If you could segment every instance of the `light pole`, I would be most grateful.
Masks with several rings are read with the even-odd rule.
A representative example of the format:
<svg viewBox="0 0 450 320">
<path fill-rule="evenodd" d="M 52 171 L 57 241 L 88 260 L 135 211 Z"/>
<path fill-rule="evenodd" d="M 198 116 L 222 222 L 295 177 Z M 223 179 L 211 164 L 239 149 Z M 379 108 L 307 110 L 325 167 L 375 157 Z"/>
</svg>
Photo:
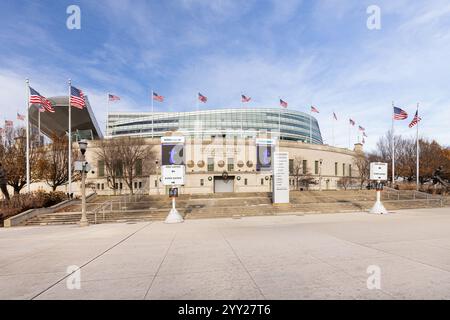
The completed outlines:
<svg viewBox="0 0 450 320">
<path fill-rule="evenodd" d="M 85 153 L 88 145 L 87 140 L 82 140 L 78 141 L 79 146 L 82 156 L 82 164 L 81 168 L 82 182 L 82 212 L 81 219 L 79 223 L 80 226 L 88 226 L 89 224 L 86 214 L 86 199 L 85 180 L 87 163 L 85 157 Z"/>
</svg>

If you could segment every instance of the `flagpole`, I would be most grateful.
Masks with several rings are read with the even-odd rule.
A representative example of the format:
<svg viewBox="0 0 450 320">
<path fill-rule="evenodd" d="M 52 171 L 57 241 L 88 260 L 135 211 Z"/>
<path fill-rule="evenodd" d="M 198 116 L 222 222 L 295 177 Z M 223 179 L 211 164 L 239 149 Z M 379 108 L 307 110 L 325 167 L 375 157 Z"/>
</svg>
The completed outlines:
<svg viewBox="0 0 450 320">
<path fill-rule="evenodd" d="M 29 80 L 27 77 L 26 82 L 26 89 L 27 93 L 26 94 L 27 98 L 26 109 L 27 120 L 26 135 L 26 172 L 27 188 L 27 192 L 30 193 L 31 189 L 30 182 L 31 184 L 30 169 L 30 143 L 29 134 L 30 136 L 29 129 L 29 105 L 30 107 L 29 100 L 29 92 L 30 94 L 29 85 Z"/>
<path fill-rule="evenodd" d="M 394 143 L 395 145 L 394 132 L 394 103 L 392 100 L 392 129 L 391 136 L 392 154 L 392 187 L 394 187 L 395 173 L 395 148 Z"/>
<path fill-rule="evenodd" d="M 281 102 L 280 100 L 279 112 L 279 136 L 278 138 L 280 142 L 281 139 L 281 111 L 282 105 L 281 107 Z M 281 98 L 279 98 L 280 99 L 281 101 Z"/>
<path fill-rule="evenodd" d="M 241 94 L 241 111 L 240 109 L 241 115 L 241 138 L 243 135 L 243 101 L 242 92 Z"/>
<path fill-rule="evenodd" d="M 41 124 L 40 117 L 41 119 L 40 113 L 41 115 L 40 107 L 38 110 L 38 134 L 39 132 L 38 137 L 38 141 L 40 147 L 41 144 Z"/>
<path fill-rule="evenodd" d="M 332 146 L 335 146 L 334 130 L 334 124 L 335 126 L 334 121 L 335 123 L 334 115 L 334 111 L 333 111 L 332 126 Z"/>
<path fill-rule="evenodd" d="M 351 126 L 350 117 L 349 119 L 348 126 L 349 124 L 348 133 L 348 149 L 351 150 Z"/>
<path fill-rule="evenodd" d="M 310 144 L 312 144 L 312 105 L 310 108 Z"/>
<path fill-rule="evenodd" d="M 151 105 L 152 121 L 152 140 L 154 136 L 154 93 L 152 88 L 151 90 Z"/>
<path fill-rule="evenodd" d="M 105 135 L 108 136 L 109 122 L 109 106 L 110 108 L 109 103 L 110 105 L 109 93 L 107 93 L 107 117 L 106 124 Z"/>
<path fill-rule="evenodd" d="M 72 161 L 72 140 L 71 119 L 71 79 L 68 79 L 69 90 L 68 103 L 68 194 L 69 198 L 71 197 L 72 189 L 72 169 L 71 165 Z"/>
<path fill-rule="evenodd" d="M 419 190 L 419 182 L 420 184 L 419 177 L 419 163 L 420 159 L 419 154 L 420 150 L 419 139 L 419 122 L 421 121 L 417 121 L 416 136 L 416 188 L 418 192 Z M 418 112 L 419 104 L 420 103 L 417 103 L 417 112 L 416 114 L 418 118 L 419 116 Z"/>
</svg>

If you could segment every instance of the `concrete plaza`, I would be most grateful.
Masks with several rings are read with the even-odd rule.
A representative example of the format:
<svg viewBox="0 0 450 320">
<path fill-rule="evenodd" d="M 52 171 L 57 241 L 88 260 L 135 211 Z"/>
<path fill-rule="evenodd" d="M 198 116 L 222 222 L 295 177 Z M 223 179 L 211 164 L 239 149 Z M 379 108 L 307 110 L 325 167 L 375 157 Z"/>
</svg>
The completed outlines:
<svg viewBox="0 0 450 320">
<path fill-rule="evenodd" d="M 182 224 L 170 225 L 159 222 L 102 224 L 81 228 L 77 226 L 18 227 L 0 229 L 0 299 L 450 299 L 450 208 L 405 210 L 382 216 L 363 213 L 348 213 L 298 216 L 294 215 L 232 219 L 189 220 Z M 369 266 L 379 267 L 381 288 L 369 290 L 367 284 Z M 67 272 L 67 268 L 74 265 L 80 267 L 80 289 L 68 289 L 68 279 L 74 279 Z"/>
</svg>

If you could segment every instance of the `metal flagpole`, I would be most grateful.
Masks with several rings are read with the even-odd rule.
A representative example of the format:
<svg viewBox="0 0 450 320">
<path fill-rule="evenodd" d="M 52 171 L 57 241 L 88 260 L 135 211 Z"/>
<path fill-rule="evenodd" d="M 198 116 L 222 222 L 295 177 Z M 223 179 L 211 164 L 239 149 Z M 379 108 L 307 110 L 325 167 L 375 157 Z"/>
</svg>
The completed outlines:
<svg viewBox="0 0 450 320">
<path fill-rule="evenodd" d="M 27 119 L 26 136 L 26 172 L 27 188 L 27 192 L 30 193 L 31 186 L 30 185 L 31 181 L 30 174 L 30 139 L 29 134 L 30 136 L 29 129 L 29 105 L 30 107 L 29 100 L 30 100 L 29 96 L 30 92 L 29 85 L 29 80 L 27 77 L 26 82 L 26 88 L 27 92 L 26 97 L 27 95 L 26 112 Z"/>
<path fill-rule="evenodd" d="M 335 120 L 334 115 L 334 111 L 333 111 L 332 126 L 332 146 L 335 146 L 335 142 L 334 131 Z"/>
<path fill-rule="evenodd" d="M 154 136 L 154 93 L 152 88 L 151 91 L 151 105 L 152 121 L 152 139 Z"/>
<path fill-rule="evenodd" d="M 418 192 L 419 190 L 419 163 L 420 159 L 419 154 L 420 150 L 419 139 L 419 121 L 417 121 L 416 127 L 417 125 L 416 132 L 416 188 Z M 420 103 L 417 103 L 417 112 L 416 114 L 418 118 L 419 116 L 418 112 L 419 104 Z"/>
<path fill-rule="evenodd" d="M 279 113 L 279 138 L 277 139 L 281 140 L 281 111 L 282 105 L 281 107 L 281 102 L 280 100 Z M 281 101 L 281 98 L 280 99 Z"/>
<path fill-rule="evenodd" d="M 310 144 L 312 144 L 312 106 L 311 104 L 310 111 Z"/>
<path fill-rule="evenodd" d="M 349 119 L 349 124 L 348 122 L 349 127 L 348 132 L 348 148 L 350 151 L 351 147 L 351 126 L 350 117 Z"/>
<path fill-rule="evenodd" d="M 72 165 L 71 167 L 72 161 L 72 140 L 71 119 L 71 79 L 68 79 L 69 90 L 68 103 L 68 192 L 69 198 L 71 197 L 72 189 Z"/>
<path fill-rule="evenodd" d="M 109 122 L 109 107 L 110 107 L 109 105 L 110 101 L 109 97 L 109 93 L 107 93 L 107 117 L 106 124 L 105 135 L 108 136 Z"/>
<path fill-rule="evenodd" d="M 392 102 L 392 125 L 391 136 L 392 154 L 392 187 L 394 187 L 395 173 L 395 150 L 394 127 L 394 102 Z"/>
<path fill-rule="evenodd" d="M 40 119 L 41 115 L 40 117 L 41 112 L 39 107 L 38 112 L 38 142 L 40 146 L 41 144 L 41 125 Z"/>
<path fill-rule="evenodd" d="M 243 101 L 242 92 L 241 94 L 241 111 L 240 109 L 241 115 L 241 138 L 243 135 Z"/>
</svg>

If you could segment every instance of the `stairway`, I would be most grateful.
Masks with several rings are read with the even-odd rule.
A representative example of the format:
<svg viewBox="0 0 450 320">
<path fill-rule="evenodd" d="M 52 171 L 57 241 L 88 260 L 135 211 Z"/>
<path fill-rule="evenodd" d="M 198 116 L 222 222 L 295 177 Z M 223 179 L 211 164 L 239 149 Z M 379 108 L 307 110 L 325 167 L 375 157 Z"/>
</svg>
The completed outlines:
<svg viewBox="0 0 450 320">
<path fill-rule="evenodd" d="M 325 213 L 367 211 L 372 207 L 375 200 L 375 190 L 350 190 L 348 191 L 291 191 L 290 196 L 291 204 L 276 206 L 272 205 L 271 193 L 263 193 L 215 194 L 201 195 L 181 195 L 176 202 L 178 211 L 187 219 L 226 218 L 239 218 L 249 216 L 260 216 L 271 215 Z M 114 202 L 112 208 L 107 201 L 88 204 L 88 220 L 92 223 L 131 222 L 164 220 L 171 208 L 171 203 L 167 196 L 156 196 L 144 196 L 138 201 L 124 202 Z M 392 194 L 383 191 L 382 200 L 387 210 L 394 210 L 412 208 L 441 207 L 440 197 L 436 197 L 428 199 L 414 199 L 414 195 L 409 192 L 403 192 Z M 23 225 L 46 225 L 75 224 L 81 219 L 80 206 L 73 206 L 64 209 L 64 211 L 39 215 L 26 221 Z"/>
</svg>

